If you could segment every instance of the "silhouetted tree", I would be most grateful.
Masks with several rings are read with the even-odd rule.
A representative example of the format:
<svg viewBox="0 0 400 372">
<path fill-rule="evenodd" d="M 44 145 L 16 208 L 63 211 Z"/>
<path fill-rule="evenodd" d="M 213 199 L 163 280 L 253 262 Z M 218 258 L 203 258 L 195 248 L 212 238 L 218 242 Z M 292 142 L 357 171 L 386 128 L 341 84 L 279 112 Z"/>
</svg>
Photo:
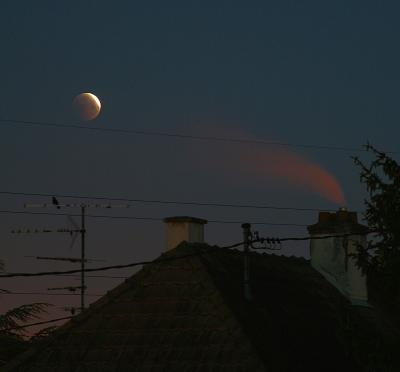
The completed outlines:
<svg viewBox="0 0 400 372">
<path fill-rule="evenodd" d="M 5 363 L 19 353 L 23 351 L 28 347 L 29 343 L 25 341 L 26 332 L 24 328 L 18 328 L 22 325 L 30 320 L 37 319 L 45 312 L 49 304 L 43 303 L 33 303 L 31 304 L 23 305 L 9 310 L 5 313 L 0 315 L 0 366 Z M 0 289 L 0 295 L 2 291 L 5 295 L 8 291 L 4 289 Z M 3 263 L 0 259 L 0 272 L 3 268 Z"/>
<path fill-rule="evenodd" d="M 357 156 L 353 158 L 355 164 L 361 168 L 360 179 L 366 186 L 370 199 L 365 200 L 366 210 L 364 215 L 369 227 L 374 233 L 369 240 L 367 247 L 359 247 L 356 256 L 358 264 L 372 279 L 373 291 L 389 306 L 400 309 L 400 165 L 392 158 L 385 153 L 378 150 L 368 143 L 365 148 L 373 154 L 374 158 L 369 165 L 365 165 Z"/>
<path fill-rule="evenodd" d="M 34 303 L 20 306 L 7 311 L 6 313 L 0 315 L 0 332 L 7 335 L 14 336 L 24 336 L 25 334 L 24 328 L 18 328 L 24 323 L 31 320 L 39 318 L 46 310 L 49 304 L 43 303 Z"/>
</svg>

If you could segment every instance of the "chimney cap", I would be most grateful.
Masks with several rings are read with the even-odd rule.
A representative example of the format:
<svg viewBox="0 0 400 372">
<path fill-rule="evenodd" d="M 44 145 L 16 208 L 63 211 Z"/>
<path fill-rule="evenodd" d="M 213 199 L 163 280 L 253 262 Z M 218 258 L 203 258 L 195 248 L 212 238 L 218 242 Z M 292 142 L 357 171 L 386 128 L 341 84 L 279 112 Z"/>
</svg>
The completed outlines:
<svg viewBox="0 0 400 372">
<path fill-rule="evenodd" d="M 184 222 L 201 224 L 203 225 L 208 223 L 208 221 L 204 219 L 194 217 L 186 216 L 174 216 L 172 217 L 168 217 L 163 219 L 164 222 L 167 223 L 186 223 Z"/>
<path fill-rule="evenodd" d="M 313 234 L 336 233 L 349 232 L 357 234 L 358 233 L 364 233 L 369 231 L 368 227 L 364 225 L 358 223 L 357 216 L 357 212 L 351 212 L 344 208 L 340 208 L 339 210 L 333 213 L 329 212 L 320 212 L 319 214 L 318 223 L 308 226 L 309 233 Z"/>
</svg>

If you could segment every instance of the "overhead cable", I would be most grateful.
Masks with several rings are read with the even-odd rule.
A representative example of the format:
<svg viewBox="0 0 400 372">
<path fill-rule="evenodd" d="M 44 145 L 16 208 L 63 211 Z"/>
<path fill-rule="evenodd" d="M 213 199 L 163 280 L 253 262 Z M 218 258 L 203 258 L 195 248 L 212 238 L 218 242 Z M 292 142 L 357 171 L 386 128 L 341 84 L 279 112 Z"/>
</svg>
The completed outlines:
<svg viewBox="0 0 400 372">
<path fill-rule="evenodd" d="M 110 270 L 115 269 L 121 269 L 150 264 L 158 264 L 164 262 L 179 260 L 200 255 L 207 252 L 205 250 L 200 252 L 192 253 L 175 257 L 160 258 L 152 261 L 143 261 L 120 265 L 107 266 L 103 267 L 85 269 L 84 272 L 93 272 Z M 290 241 L 313 240 L 347 237 L 361 235 L 365 235 L 375 232 L 373 231 L 366 231 L 368 232 L 351 233 L 331 235 L 312 237 L 313 236 L 305 237 L 296 237 L 278 238 L 274 238 L 277 242 Z M 82 272 L 82 270 L 76 269 L 77 270 L 59 271 L 40 272 L 32 273 L 15 273 L 1 274 L 0 278 L 23 277 L 46 276 L 54 276 L 62 274 L 72 274 Z M 241 246 L 245 242 L 240 242 L 227 246 L 216 248 L 214 252 L 216 252 L 220 249 L 229 249 Z M 251 241 L 250 243 L 262 242 L 266 240 L 266 238 L 259 238 Z"/>
<path fill-rule="evenodd" d="M 98 215 L 88 214 L 85 217 L 92 218 L 117 219 L 122 220 L 139 220 L 144 221 L 159 222 L 164 220 L 164 218 L 156 217 L 149 217 L 127 216 Z M 60 216 L 80 217 L 80 214 L 63 213 L 41 212 L 18 211 L 16 210 L 0 210 L 0 213 L 5 214 L 12 214 L 35 215 Z M 304 227 L 308 226 L 307 224 L 285 223 L 263 222 L 250 222 L 254 225 L 287 226 L 300 227 Z M 225 224 L 240 224 L 244 221 L 211 220 L 207 220 L 208 223 Z"/>
<path fill-rule="evenodd" d="M 45 321 L 38 322 L 21 325 L 7 328 L 0 328 L 0 332 L 7 332 L 11 331 L 25 328 L 33 326 L 42 325 L 70 319 L 74 317 L 75 316 L 68 316 L 66 317 L 58 318 Z"/>
<path fill-rule="evenodd" d="M 96 275 L 86 275 L 86 278 L 93 278 L 98 279 L 96 278 L 113 279 L 126 279 L 130 277 L 128 276 L 122 276 Z M 68 274 L 60 274 L 56 276 L 71 278 L 78 278 L 82 277 L 80 275 Z M 4 274 L 11 274 L 11 272 L 6 272 L 5 270 Z"/>
<path fill-rule="evenodd" d="M 291 207 L 269 205 L 243 204 L 232 203 L 214 202 L 183 201 L 173 200 L 151 199 L 129 198 L 124 197 L 106 196 L 80 195 L 67 194 L 49 193 L 18 192 L 16 192 L 5 190 L 1 190 L 0 194 L 6 195 L 46 197 L 85 199 L 98 200 L 117 201 L 121 201 L 135 203 L 163 204 L 168 205 L 181 205 L 205 207 L 237 208 L 250 209 L 261 209 L 282 210 L 303 211 L 322 212 L 320 211 L 330 212 L 334 212 L 335 210 L 327 208 L 313 208 Z"/>
<path fill-rule="evenodd" d="M 20 292 L 8 291 L 5 293 L 0 294 L 3 295 L 29 295 L 48 296 L 80 296 L 80 293 L 56 293 L 36 292 Z M 98 297 L 100 297 L 104 295 L 102 294 L 86 294 L 85 292 L 85 296 Z"/>
<path fill-rule="evenodd" d="M 121 269 L 150 264 L 155 264 L 167 261 L 173 261 L 186 258 L 191 257 L 198 255 L 198 253 L 192 254 L 184 255 L 177 257 L 166 258 L 153 261 L 143 261 L 126 264 L 109 266 L 96 268 L 91 268 L 83 270 L 86 272 L 93 272 L 110 270 L 115 269 Z M 76 270 L 58 271 L 41 272 L 33 273 L 15 273 L 1 274 L 0 278 L 23 277 L 46 276 L 56 276 L 60 274 L 70 274 L 79 273 L 83 271 L 79 269 L 74 269 Z"/>
<path fill-rule="evenodd" d="M 344 238 L 359 235 L 365 235 L 370 234 L 376 232 L 372 230 L 368 230 L 370 231 L 364 232 L 350 233 L 342 234 L 318 236 L 300 237 L 277 238 L 270 237 L 264 238 L 259 238 L 255 240 L 253 240 L 253 244 L 255 242 L 262 242 L 270 240 L 271 241 L 276 241 L 277 243 L 281 242 L 290 241 L 299 241 L 316 240 L 320 240 L 332 238 Z"/>
<path fill-rule="evenodd" d="M 138 130 L 119 128 L 106 128 L 73 124 L 64 124 L 53 122 L 23 120 L 0 118 L 0 125 L 12 126 L 19 125 L 19 126 L 40 127 L 63 129 L 83 130 L 95 132 L 101 132 L 119 134 L 126 134 L 157 137 L 172 138 L 187 140 L 195 140 L 245 144 L 257 144 L 269 146 L 288 147 L 293 147 L 309 149 L 328 150 L 350 152 L 366 152 L 367 150 L 361 147 L 354 147 L 334 146 L 310 144 L 291 143 L 285 142 L 270 141 L 262 139 L 253 139 L 216 136 L 195 135 L 173 132 L 166 132 Z M 394 154 L 398 152 L 390 152 Z"/>
</svg>

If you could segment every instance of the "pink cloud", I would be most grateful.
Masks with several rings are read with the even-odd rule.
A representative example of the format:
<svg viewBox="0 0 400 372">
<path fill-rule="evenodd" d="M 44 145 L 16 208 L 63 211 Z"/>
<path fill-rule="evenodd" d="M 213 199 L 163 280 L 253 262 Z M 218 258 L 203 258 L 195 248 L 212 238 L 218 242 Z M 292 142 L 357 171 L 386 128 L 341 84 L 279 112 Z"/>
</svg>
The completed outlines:
<svg viewBox="0 0 400 372">
<path fill-rule="evenodd" d="M 258 155 L 250 154 L 249 160 L 251 160 L 253 171 L 259 173 L 269 176 L 269 177 L 285 181 L 293 186 L 312 191 L 319 195 L 336 204 L 341 206 L 345 205 L 345 197 L 340 185 L 334 176 L 321 166 L 314 162 L 298 154 L 286 150 L 270 149 L 266 149 L 262 151 L 258 151 Z M 257 161 L 254 161 L 256 156 Z"/>
<path fill-rule="evenodd" d="M 293 187 L 308 190 L 340 206 L 345 205 L 345 197 L 338 180 L 330 172 L 314 161 L 287 149 L 259 144 L 250 144 L 227 143 L 217 141 L 209 146 L 206 154 L 202 151 L 198 159 L 201 165 L 214 170 L 221 177 L 227 177 L 231 176 L 238 182 L 251 179 L 280 183 L 284 183 Z M 202 133 L 211 136 L 230 138 L 240 138 L 249 140 L 256 139 L 237 127 L 227 129 L 217 125 L 213 126 L 202 126 Z"/>
</svg>

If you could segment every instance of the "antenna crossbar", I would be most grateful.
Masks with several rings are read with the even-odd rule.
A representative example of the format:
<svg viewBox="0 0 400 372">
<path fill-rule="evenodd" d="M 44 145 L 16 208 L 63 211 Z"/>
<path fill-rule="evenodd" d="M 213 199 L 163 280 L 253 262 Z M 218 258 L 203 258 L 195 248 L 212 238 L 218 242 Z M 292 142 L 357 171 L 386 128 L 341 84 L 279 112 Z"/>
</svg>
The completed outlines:
<svg viewBox="0 0 400 372">
<path fill-rule="evenodd" d="M 68 234 L 78 233 L 82 231 L 79 229 L 67 229 L 63 228 L 57 229 L 37 229 L 39 228 L 32 229 L 26 228 L 28 229 L 15 229 L 11 230 L 11 233 L 16 234 L 23 234 L 42 233 L 70 233 Z"/>
<path fill-rule="evenodd" d="M 24 208 L 58 208 L 56 209 L 65 208 L 83 208 L 81 207 L 90 208 L 100 208 L 104 209 L 125 208 L 129 208 L 132 206 L 128 204 L 89 204 L 81 203 L 79 204 L 75 203 L 69 204 L 71 203 L 65 204 L 48 203 L 36 204 L 26 203 L 25 205 L 24 203 Z"/>
<path fill-rule="evenodd" d="M 69 261 L 67 262 L 77 263 L 82 262 L 82 259 L 77 257 L 58 257 L 38 256 L 25 256 L 25 257 L 38 259 L 39 260 L 45 260 L 64 261 Z M 85 257 L 85 262 L 89 263 L 90 262 L 96 262 L 94 261 L 101 262 L 105 262 L 105 260 L 95 259 L 86 259 Z"/>
<path fill-rule="evenodd" d="M 59 257 L 44 257 L 36 256 L 37 259 L 53 260 L 66 261 L 74 263 L 81 263 L 81 284 L 80 289 L 81 293 L 81 311 L 83 311 L 85 307 L 85 292 L 86 288 L 85 281 L 85 263 L 96 260 L 89 260 L 85 258 L 85 240 L 86 230 L 85 226 L 86 208 L 93 208 L 110 209 L 119 208 L 129 208 L 130 204 L 114 204 L 98 203 L 94 204 L 80 203 L 60 203 L 54 195 L 51 203 L 44 203 L 40 204 L 28 203 L 24 204 L 24 208 L 54 208 L 58 209 L 65 208 L 79 208 L 81 212 L 81 224 L 80 229 L 71 218 L 71 222 L 75 229 L 65 229 L 51 230 L 45 229 L 41 231 L 36 228 L 35 233 L 44 232 L 67 232 L 74 236 L 73 242 L 79 232 L 81 239 L 81 258 Z M 18 230 L 13 233 L 31 233 L 31 230 L 27 229 L 28 230 Z"/>
</svg>

